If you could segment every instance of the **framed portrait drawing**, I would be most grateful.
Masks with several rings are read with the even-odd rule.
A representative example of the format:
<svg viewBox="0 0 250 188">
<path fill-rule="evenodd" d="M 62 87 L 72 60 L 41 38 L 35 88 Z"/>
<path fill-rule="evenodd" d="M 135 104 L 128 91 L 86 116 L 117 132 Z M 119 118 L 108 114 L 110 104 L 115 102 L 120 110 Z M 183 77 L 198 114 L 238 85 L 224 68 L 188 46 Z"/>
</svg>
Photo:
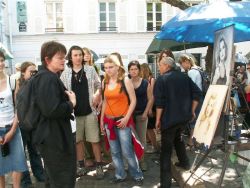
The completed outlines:
<svg viewBox="0 0 250 188">
<path fill-rule="evenodd" d="M 214 45 L 213 58 L 213 62 L 211 80 L 211 84 L 216 85 L 228 85 L 231 83 L 230 72 L 233 68 L 233 46 L 234 42 L 233 38 L 234 34 L 234 27 L 233 25 L 222 29 L 215 32 Z"/>
<path fill-rule="evenodd" d="M 223 85 L 210 85 L 203 103 L 200 113 L 196 122 L 194 130 L 193 139 L 197 142 L 204 145 L 207 148 L 209 148 L 211 144 L 215 134 L 221 114 L 221 113 L 223 109 L 225 100 L 229 86 Z"/>
</svg>

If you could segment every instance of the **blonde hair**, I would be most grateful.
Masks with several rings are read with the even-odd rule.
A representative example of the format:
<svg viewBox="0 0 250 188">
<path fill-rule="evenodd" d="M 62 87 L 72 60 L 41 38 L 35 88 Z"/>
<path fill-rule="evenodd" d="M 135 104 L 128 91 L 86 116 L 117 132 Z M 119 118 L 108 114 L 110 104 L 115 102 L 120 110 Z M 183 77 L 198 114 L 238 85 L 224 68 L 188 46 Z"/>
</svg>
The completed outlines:
<svg viewBox="0 0 250 188">
<path fill-rule="evenodd" d="M 90 49 L 86 47 L 83 47 L 82 49 L 84 53 L 84 55 L 87 54 L 89 54 L 91 57 L 89 62 L 84 62 L 91 66 L 95 65 L 94 64 L 94 61 L 93 54 L 92 54 Z"/>
<path fill-rule="evenodd" d="M 120 68 L 118 70 L 117 82 L 121 82 L 125 77 L 125 71 L 123 67 L 120 63 L 118 58 L 117 57 L 113 55 L 109 55 L 104 61 L 104 66 L 107 63 L 112 63 Z M 104 77 L 104 82 L 108 83 L 110 79 L 110 78 L 106 73 Z"/>
<path fill-rule="evenodd" d="M 180 56 L 179 59 L 179 63 L 182 64 L 182 62 L 186 61 L 186 60 L 190 62 L 191 66 L 191 67 L 196 66 L 196 59 L 186 54 L 184 54 Z"/>
</svg>

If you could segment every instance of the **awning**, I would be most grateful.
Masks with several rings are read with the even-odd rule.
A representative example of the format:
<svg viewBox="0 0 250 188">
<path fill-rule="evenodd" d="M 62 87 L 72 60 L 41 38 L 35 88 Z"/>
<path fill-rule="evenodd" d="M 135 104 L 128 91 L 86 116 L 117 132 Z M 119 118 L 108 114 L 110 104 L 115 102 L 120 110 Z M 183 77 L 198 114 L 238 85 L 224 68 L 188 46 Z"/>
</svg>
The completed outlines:
<svg viewBox="0 0 250 188">
<path fill-rule="evenodd" d="M 173 51 L 179 51 L 187 49 L 200 47 L 204 47 L 210 44 L 208 43 L 184 43 L 178 42 L 171 40 L 161 40 L 154 38 L 151 43 L 146 52 L 146 54 L 155 54 L 159 53 L 163 50 L 165 49 L 169 49 Z"/>
<path fill-rule="evenodd" d="M 4 54 L 6 59 L 13 59 L 13 56 L 5 46 L 0 42 L 0 52 L 1 50 Z"/>
</svg>

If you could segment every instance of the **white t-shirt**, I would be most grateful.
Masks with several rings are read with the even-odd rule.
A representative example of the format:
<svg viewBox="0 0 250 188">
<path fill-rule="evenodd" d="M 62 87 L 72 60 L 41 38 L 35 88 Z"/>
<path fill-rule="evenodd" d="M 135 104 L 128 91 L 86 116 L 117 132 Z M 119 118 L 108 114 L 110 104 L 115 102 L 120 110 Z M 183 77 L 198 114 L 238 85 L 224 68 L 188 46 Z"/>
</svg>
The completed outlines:
<svg viewBox="0 0 250 188">
<path fill-rule="evenodd" d="M 192 69 L 192 68 L 188 71 L 188 75 L 192 80 L 200 89 L 202 92 L 202 78 L 200 73 L 199 70 L 198 70 L 195 68 Z"/>
<path fill-rule="evenodd" d="M 5 127 L 3 126 L 11 124 L 13 123 L 14 115 L 14 107 L 13 102 L 12 93 L 9 81 L 9 77 L 8 76 L 6 80 L 7 84 L 7 88 L 3 91 L 0 92 L 0 127 Z"/>
</svg>

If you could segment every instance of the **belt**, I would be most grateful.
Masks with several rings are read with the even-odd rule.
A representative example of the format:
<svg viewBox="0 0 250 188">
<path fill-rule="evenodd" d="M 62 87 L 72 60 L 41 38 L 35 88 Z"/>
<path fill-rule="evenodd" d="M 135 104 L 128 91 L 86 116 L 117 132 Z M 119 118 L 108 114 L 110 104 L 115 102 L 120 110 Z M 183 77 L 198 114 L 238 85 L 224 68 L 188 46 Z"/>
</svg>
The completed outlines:
<svg viewBox="0 0 250 188">
<path fill-rule="evenodd" d="M 1 128 L 10 127 L 11 125 L 12 124 L 9 124 L 5 125 L 0 125 Z"/>
</svg>

